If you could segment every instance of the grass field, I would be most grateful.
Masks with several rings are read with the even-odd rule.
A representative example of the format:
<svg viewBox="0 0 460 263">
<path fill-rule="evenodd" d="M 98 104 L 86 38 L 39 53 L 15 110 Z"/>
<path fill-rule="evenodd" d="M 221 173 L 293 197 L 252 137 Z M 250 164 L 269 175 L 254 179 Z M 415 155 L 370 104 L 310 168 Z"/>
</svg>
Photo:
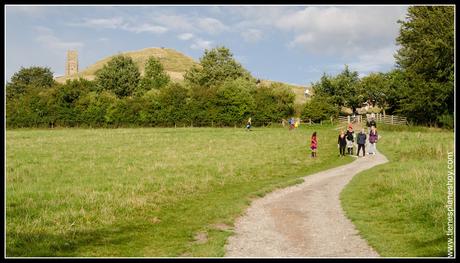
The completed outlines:
<svg viewBox="0 0 460 263">
<path fill-rule="evenodd" d="M 453 132 L 418 127 L 414 128 L 395 127 L 386 127 L 381 131 L 382 139 L 378 144 L 378 150 L 387 156 L 390 162 L 359 174 L 354 177 L 341 194 L 342 204 L 348 216 L 354 223 L 360 232 L 378 252 L 381 256 L 392 257 L 447 257 L 447 210 L 446 206 L 447 200 L 448 152 L 454 152 L 454 136 Z"/>
<path fill-rule="evenodd" d="M 236 128 L 177 128 L 94 129 L 16 130 L 6 130 L 6 256 L 129 256 L 149 257 L 204 256 L 211 257 L 224 255 L 224 245 L 233 225 L 235 218 L 242 214 L 252 198 L 258 197 L 276 188 L 301 182 L 300 177 L 353 161 L 351 157 L 337 158 L 336 133 L 331 126 L 313 126 L 291 131 L 281 128 L 256 128 L 251 132 Z M 311 134 L 315 129 L 318 133 L 318 159 L 311 159 L 308 147 Z"/>
</svg>

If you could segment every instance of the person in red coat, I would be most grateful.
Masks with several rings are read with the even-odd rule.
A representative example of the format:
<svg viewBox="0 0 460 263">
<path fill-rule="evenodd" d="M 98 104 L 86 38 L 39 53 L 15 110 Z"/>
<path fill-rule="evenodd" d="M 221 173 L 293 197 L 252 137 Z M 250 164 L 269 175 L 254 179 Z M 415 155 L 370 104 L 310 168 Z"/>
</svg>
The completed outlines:
<svg viewBox="0 0 460 263">
<path fill-rule="evenodd" d="M 311 139 L 311 143 L 310 147 L 312 151 L 311 156 L 312 157 L 316 157 L 317 147 L 317 137 L 316 132 L 317 131 L 313 132 Z"/>
</svg>

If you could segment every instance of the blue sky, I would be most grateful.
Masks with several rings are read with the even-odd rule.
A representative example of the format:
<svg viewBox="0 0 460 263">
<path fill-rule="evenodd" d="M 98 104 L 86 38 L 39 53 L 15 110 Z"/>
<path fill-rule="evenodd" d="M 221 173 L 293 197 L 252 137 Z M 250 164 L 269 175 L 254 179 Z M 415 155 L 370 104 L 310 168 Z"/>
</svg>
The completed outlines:
<svg viewBox="0 0 460 263">
<path fill-rule="evenodd" d="M 235 58 L 256 77 L 302 85 L 308 85 L 319 80 L 323 73 L 336 74 L 343 70 L 345 63 L 362 76 L 377 71 L 385 72 L 393 69 L 395 62 L 393 55 L 398 48 L 395 41 L 399 31 L 398 19 L 403 20 L 408 6 L 340 6 L 324 5 L 304 6 L 280 5 L 254 6 L 245 5 L 165 6 L 72 6 L 6 5 L 5 10 L 5 74 L 7 80 L 22 67 L 37 66 L 49 66 L 56 76 L 64 74 L 66 50 L 77 49 L 79 53 L 79 66 L 80 70 L 107 56 L 126 51 L 136 50 L 149 47 L 165 47 L 175 49 L 197 60 L 203 55 L 204 50 L 223 45 L 230 48 Z"/>
</svg>

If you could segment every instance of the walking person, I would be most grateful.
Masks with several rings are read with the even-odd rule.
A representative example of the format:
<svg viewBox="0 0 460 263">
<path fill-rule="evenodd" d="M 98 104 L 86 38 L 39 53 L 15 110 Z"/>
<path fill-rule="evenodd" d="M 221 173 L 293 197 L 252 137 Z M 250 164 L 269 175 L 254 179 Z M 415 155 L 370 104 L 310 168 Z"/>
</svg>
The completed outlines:
<svg viewBox="0 0 460 263">
<path fill-rule="evenodd" d="M 294 118 L 291 117 L 289 120 L 289 130 L 292 130 L 294 127 Z"/>
<path fill-rule="evenodd" d="M 339 135 L 338 140 L 339 156 L 345 156 L 345 151 L 347 144 L 347 142 L 345 134 L 342 130 Z"/>
<path fill-rule="evenodd" d="M 369 155 L 375 155 L 376 149 L 376 147 L 375 146 L 378 140 L 378 134 L 376 128 L 373 126 L 371 126 L 371 130 L 369 134 Z"/>
<path fill-rule="evenodd" d="M 250 131 L 252 126 L 251 117 L 249 117 L 249 118 L 246 125 L 246 129 L 249 131 Z"/>
<path fill-rule="evenodd" d="M 359 157 L 360 150 L 362 147 L 363 153 L 363 157 L 365 157 L 365 146 L 367 137 L 365 132 L 364 128 L 360 130 L 362 131 L 357 135 L 357 142 L 358 146 L 357 155 Z"/>
<path fill-rule="evenodd" d="M 317 147 L 317 135 L 316 131 L 314 132 L 313 133 L 311 138 L 311 142 L 310 146 L 311 150 L 312 150 L 311 155 L 312 158 L 316 157 Z"/>
<path fill-rule="evenodd" d="M 352 125 L 350 124 L 348 127 L 348 129 L 345 135 L 347 142 L 347 152 L 349 155 L 353 155 L 354 142 L 355 136 Z"/>
</svg>

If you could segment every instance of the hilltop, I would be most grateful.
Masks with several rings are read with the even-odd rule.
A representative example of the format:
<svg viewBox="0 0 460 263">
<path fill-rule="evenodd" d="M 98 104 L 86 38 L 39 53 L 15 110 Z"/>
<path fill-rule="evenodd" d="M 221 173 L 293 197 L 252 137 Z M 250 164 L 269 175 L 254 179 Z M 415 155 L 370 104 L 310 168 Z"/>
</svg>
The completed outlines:
<svg viewBox="0 0 460 263">
<path fill-rule="evenodd" d="M 139 50 L 123 52 L 102 59 L 82 70 L 77 74 L 69 76 L 64 76 L 56 77 L 55 80 L 60 83 L 64 83 L 68 79 L 85 78 L 83 79 L 94 80 L 96 71 L 100 69 L 115 56 L 120 54 L 131 57 L 136 65 L 137 65 L 142 76 L 144 74 L 145 64 L 150 56 L 154 56 L 161 62 L 165 70 L 173 81 L 182 81 L 185 72 L 194 65 L 199 65 L 199 63 L 192 58 L 182 53 L 170 48 L 160 48 L 152 47 Z M 303 103 L 307 100 L 304 95 L 305 87 L 276 81 L 266 80 L 261 80 L 261 83 L 268 85 L 272 83 L 278 83 L 291 88 L 296 95 L 296 102 Z"/>
<path fill-rule="evenodd" d="M 183 79 L 183 75 L 191 66 L 199 64 L 194 59 L 179 52 L 173 49 L 165 48 L 147 48 L 140 50 L 123 52 L 115 55 L 110 56 L 98 61 L 95 63 L 82 70 L 77 74 L 72 75 L 69 77 L 65 76 L 57 77 L 56 82 L 64 83 L 67 79 L 84 78 L 90 80 L 94 80 L 96 71 L 100 69 L 115 56 L 121 54 L 132 58 L 134 62 L 139 68 L 141 74 L 143 76 L 145 64 L 150 56 L 156 57 L 162 64 L 165 70 L 174 81 L 180 81 Z"/>
</svg>

